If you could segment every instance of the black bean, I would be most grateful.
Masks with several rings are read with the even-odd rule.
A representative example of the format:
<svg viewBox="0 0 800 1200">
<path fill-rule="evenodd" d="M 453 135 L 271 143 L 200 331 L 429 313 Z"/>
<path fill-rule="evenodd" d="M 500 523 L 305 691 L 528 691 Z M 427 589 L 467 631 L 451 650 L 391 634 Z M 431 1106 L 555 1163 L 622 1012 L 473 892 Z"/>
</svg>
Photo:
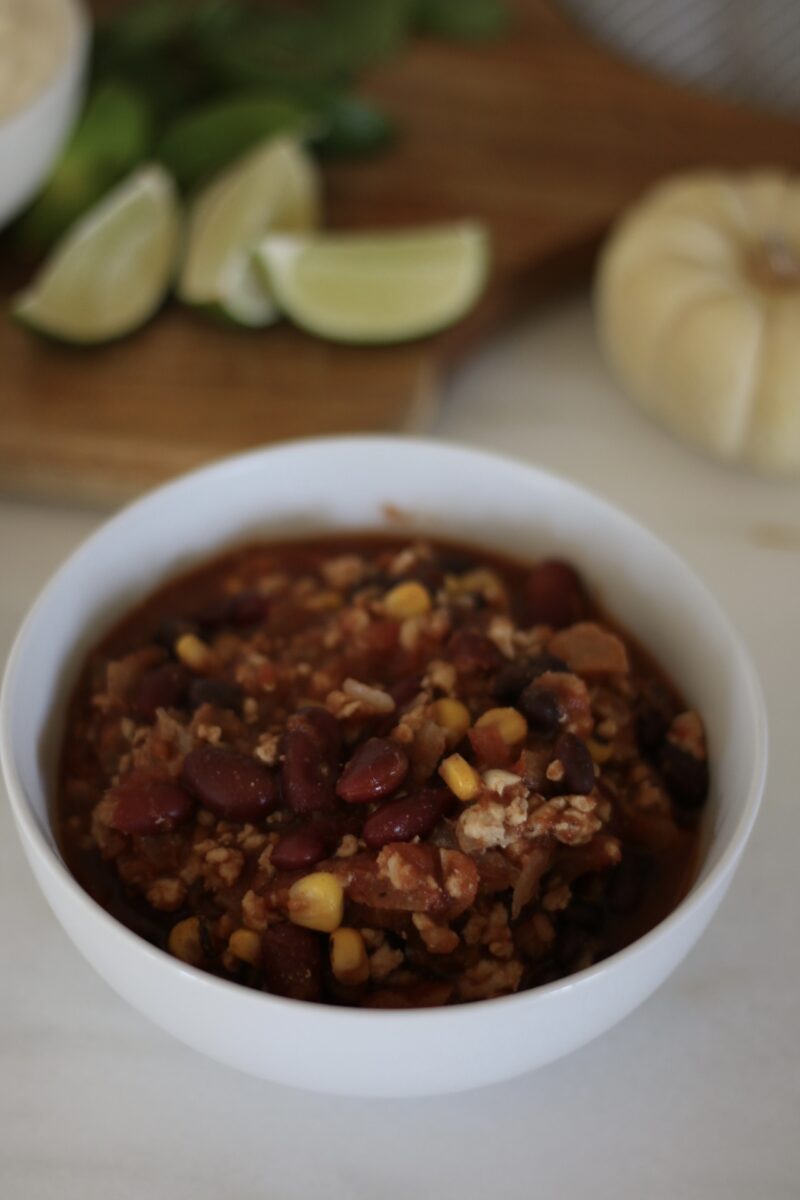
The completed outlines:
<svg viewBox="0 0 800 1200">
<path fill-rule="evenodd" d="M 617 915 L 626 915 L 636 910 L 642 902 L 647 876 L 652 867 L 650 860 L 627 849 L 619 865 L 608 872 L 606 886 L 606 902 L 611 912 Z"/>
<path fill-rule="evenodd" d="M 555 957 L 562 969 L 572 969 L 589 948 L 591 944 L 590 938 L 587 931 L 577 923 L 563 917 L 559 925 L 555 949 Z"/>
<path fill-rule="evenodd" d="M 599 933 L 602 929 L 605 917 L 601 906 L 579 897 L 574 897 L 570 903 L 566 913 L 569 919 L 581 928 L 590 933 Z"/>
<path fill-rule="evenodd" d="M 566 662 L 558 656 L 547 653 L 543 653 L 532 660 L 534 671 L 534 678 L 546 672 L 567 672 L 569 668 Z"/>
<path fill-rule="evenodd" d="M 478 560 L 471 555 L 457 551 L 437 551 L 436 559 L 442 571 L 449 574 L 460 575 L 476 568 L 479 564 Z"/>
<path fill-rule="evenodd" d="M 534 657 L 517 660 L 506 665 L 498 672 L 493 681 L 491 691 L 494 698 L 504 703 L 515 703 L 521 692 L 540 675 L 548 671 L 563 672 L 568 670 L 567 664 L 556 656 L 547 653 L 543 653 Z"/>
<path fill-rule="evenodd" d="M 651 755 L 658 751 L 667 733 L 668 723 L 664 715 L 655 707 L 646 704 L 640 711 L 636 719 L 636 735 L 638 744 L 643 753 Z"/>
<path fill-rule="evenodd" d="M 200 632 L 198 623 L 188 618 L 165 618 L 159 625 L 154 636 L 154 641 L 172 652 L 178 639 L 185 634 L 191 633 L 196 635 Z"/>
<path fill-rule="evenodd" d="M 515 704 L 520 694 L 533 678 L 529 660 L 519 660 L 505 664 L 494 677 L 491 686 L 491 695 L 502 704 Z"/>
<path fill-rule="evenodd" d="M 668 791 L 677 804 L 693 809 L 701 807 L 706 800 L 709 786 L 709 776 L 707 762 L 684 751 L 669 741 L 665 741 L 661 750 L 659 764 L 662 777 Z"/>
<path fill-rule="evenodd" d="M 552 691 L 539 687 L 535 682 L 528 685 L 519 697 L 517 706 L 527 719 L 530 727 L 537 732 L 548 734 L 553 733 L 558 729 L 563 713 L 562 709 L 556 697 Z"/>
<path fill-rule="evenodd" d="M 547 770 L 547 777 L 553 794 L 570 794 L 585 795 L 591 792 L 595 783 L 594 763 L 586 744 L 575 734 L 568 732 L 560 735 L 555 744 L 553 758 Z M 556 763 L 560 764 L 560 778 L 557 771 L 551 771 Z"/>
<path fill-rule="evenodd" d="M 191 708 L 196 709 L 206 702 L 218 708 L 229 709 L 235 712 L 240 712 L 243 696 L 243 690 L 237 684 L 222 680 L 197 678 L 192 681 L 189 687 L 188 697 Z"/>
</svg>

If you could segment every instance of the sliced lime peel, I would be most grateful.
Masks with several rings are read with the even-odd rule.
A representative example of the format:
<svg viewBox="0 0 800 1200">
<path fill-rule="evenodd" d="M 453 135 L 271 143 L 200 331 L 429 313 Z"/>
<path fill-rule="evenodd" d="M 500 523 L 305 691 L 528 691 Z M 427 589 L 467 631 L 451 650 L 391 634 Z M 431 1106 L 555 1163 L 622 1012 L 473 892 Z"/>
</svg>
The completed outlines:
<svg viewBox="0 0 800 1200">
<path fill-rule="evenodd" d="M 295 323 L 317 336 L 336 341 L 360 344 L 388 344 L 430 335 L 462 318 L 476 303 L 486 283 L 490 256 L 487 230 L 475 221 L 386 233 L 291 236 L 269 234 L 256 251 L 255 261 L 262 270 L 279 308 Z"/>
<path fill-rule="evenodd" d="M 79 344 L 97 344 L 125 336 L 142 326 L 160 307 L 174 279 L 181 239 L 181 217 L 175 186 L 169 174 L 158 165 L 149 165 L 136 171 L 114 189 L 69 230 L 58 243 L 29 288 L 15 298 L 11 310 L 19 321 L 56 339 Z"/>
</svg>

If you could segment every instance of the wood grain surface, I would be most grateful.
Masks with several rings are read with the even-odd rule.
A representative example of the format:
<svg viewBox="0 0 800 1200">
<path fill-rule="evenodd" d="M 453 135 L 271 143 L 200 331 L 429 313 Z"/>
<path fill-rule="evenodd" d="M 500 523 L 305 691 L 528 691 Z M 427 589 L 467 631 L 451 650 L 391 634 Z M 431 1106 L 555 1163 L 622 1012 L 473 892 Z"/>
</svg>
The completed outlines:
<svg viewBox="0 0 800 1200">
<path fill-rule="evenodd" d="M 218 327 L 172 304 L 138 335 L 105 348 L 84 351 L 47 344 L 0 316 L 0 486 L 7 490 L 108 505 L 217 455 L 265 442 L 316 433 L 419 428 L 430 417 L 444 373 L 512 312 L 588 275 L 593 251 L 608 224 L 643 187 L 671 170 L 692 165 L 741 167 L 760 164 L 800 165 L 800 126 L 787 119 L 751 112 L 645 74 L 592 43 L 546 0 L 521 0 L 510 35 L 496 43 L 470 46 L 422 40 L 367 81 L 364 90 L 396 113 L 403 135 L 393 151 L 370 161 L 332 166 L 325 171 L 328 223 L 337 228 L 373 228 L 474 216 L 487 221 L 493 236 L 494 265 L 488 293 L 472 316 L 452 331 L 401 347 L 362 349 L 331 346 L 284 325 L 256 333 Z M 9 294 L 16 281 L 6 278 L 0 292 Z"/>
</svg>

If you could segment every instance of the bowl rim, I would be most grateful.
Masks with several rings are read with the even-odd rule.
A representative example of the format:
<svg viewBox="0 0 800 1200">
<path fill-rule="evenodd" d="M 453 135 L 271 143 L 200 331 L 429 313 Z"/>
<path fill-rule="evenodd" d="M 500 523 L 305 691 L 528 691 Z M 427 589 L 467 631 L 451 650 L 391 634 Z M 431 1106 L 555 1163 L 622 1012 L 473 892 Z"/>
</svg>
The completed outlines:
<svg viewBox="0 0 800 1200">
<path fill-rule="evenodd" d="M 132 500 L 97 527 L 75 547 L 43 585 L 21 623 L 8 656 L 0 690 L 0 762 L 13 815 L 26 852 L 35 852 L 38 862 L 68 890 L 75 901 L 111 935 L 162 969 L 190 980 L 193 986 L 246 1005 L 264 1006 L 264 1012 L 274 1005 L 301 1020 L 304 1013 L 331 1024 L 440 1021 L 468 1022 L 487 1010 L 508 1012 L 545 998 L 588 987 L 623 964 L 631 964 L 702 910 L 731 875 L 751 833 L 762 800 L 767 774 L 768 742 L 767 714 L 761 685 L 748 649 L 719 601 L 705 583 L 668 543 L 617 505 L 564 475 L 508 454 L 488 451 L 463 443 L 409 435 L 354 434 L 295 439 L 226 456 L 182 474 Z M 17 769 L 11 724 L 13 700 L 31 629 L 36 625 L 40 610 L 109 532 L 147 515 L 175 495 L 214 478 L 221 480 L 270 456 L 359 447 L 392 451 L 397 445 L 440 453 L 445 457 L 470 457 L 477 463 L 503 464 L 538 475 L 544 482 L 571 490 L 582 503 L 590 503 L 622 526 L 653 541 L 670 564 L 688 577 L 717 617 L 735 653 L 737 668 L 743 679 L 755 737 L 753 761 L 742 812 L 716 864 L 700 882 L 696 880 L 674 910 L 644 935 L 597 963 L 564 978 L 513 994 L 438 1008 L 402 1009 L 351 1008 L 294 1000 L 254 990 L 183 963 L 139 936 L 108 912 L 83 889 L 41 831 Z"/>
<path fill-rule="evenodd" d="M 92 33 L 92 24 L 84 0 L 60 0 L 70 15 L 69 37 L 63 53 L 52 70 L 35 93 L 18 105 L 0 116 L 0 136 L 20 125 L 40 106 L 45 107 L 69 76 L 76 70 L 80 74 L 87 63 Z"/>
</svg>

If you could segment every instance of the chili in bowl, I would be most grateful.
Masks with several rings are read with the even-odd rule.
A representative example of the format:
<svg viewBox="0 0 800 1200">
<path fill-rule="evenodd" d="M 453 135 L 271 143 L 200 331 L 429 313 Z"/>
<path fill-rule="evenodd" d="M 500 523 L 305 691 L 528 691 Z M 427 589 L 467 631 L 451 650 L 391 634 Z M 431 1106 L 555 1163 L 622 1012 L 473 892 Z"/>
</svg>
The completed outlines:
<svg viewBox="0 0 800 1200">
<path fill-rule="evenodd" d="M 163 488 L 112 520 L 62 569 L 28 619 L 10 663 L 3 700 L 3 759 L 22 841 L 46 894 L 74 940 L 116 988 L 166 1028 L 224 1061 L 280 1081 L 354 1094 L 407 1094 L 453 1090 L 522 1072 L 586 1041 L 645 998 L 699 936 L 729 881 L 760 797 L 765 747 L 761 698 L 746 657 L 720 610 L 674 555 L 628 519 L 585 492 L 530 468 L 464 450 L 405 440 L 350 439 L 296 444 L 229 460 Z"/>
</svg>

